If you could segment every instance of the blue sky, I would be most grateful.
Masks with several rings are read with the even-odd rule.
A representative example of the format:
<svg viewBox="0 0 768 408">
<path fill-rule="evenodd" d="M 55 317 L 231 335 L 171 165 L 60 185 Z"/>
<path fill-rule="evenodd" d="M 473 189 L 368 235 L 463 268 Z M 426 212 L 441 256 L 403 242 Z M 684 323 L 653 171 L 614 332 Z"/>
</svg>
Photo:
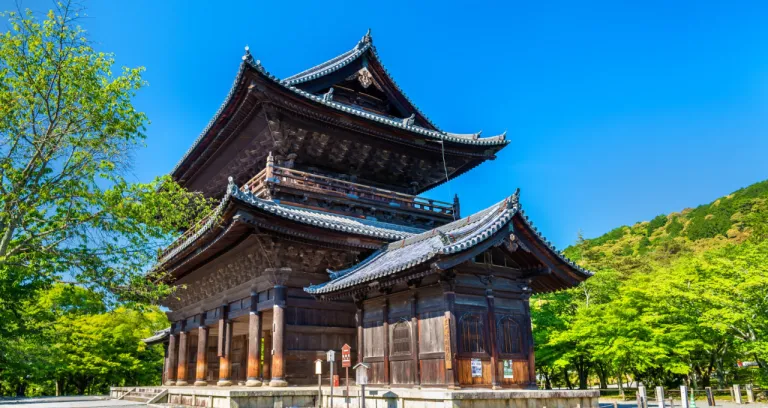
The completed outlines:
<svg viewBox="0 0 768 408">
<path fill-rule="evenodd" d="M 115 53 L 119 65 L 146 67 L 147 88 L 141 90 L 134 104 L 151 117 L 146 147 L 136 153 L 135 179 L 145 181 L 171 170 L 219 107 L 231 85 L 246 43 L 269 71 L 282 78 L 330 58 L 354 46 L 370 26 L 381 59 L 410 98 L 445 131 L 469 133 L 481 130 L 488 136 L 507 130 L 511 144 L 494 160 L 426 194 L 446 201 L 457 192 L 465 215 L 499 201 L 520 186 L 523 206 L 538 226 L 559 248 L 575 242 L 578 229 L 591 238 L 616 227 L 704 203 L 768 177 L 768 2 L 649 1 L 630 2 L 382 2 L 142 1 L 85 1 L 87 17 L 82 21 L 97 49 Z M 49 1 L 23 0 L 22 5 L 42 12 L 51 6 Z M 0 8 L 14 8 L 9 0 Z"/>
</svg>

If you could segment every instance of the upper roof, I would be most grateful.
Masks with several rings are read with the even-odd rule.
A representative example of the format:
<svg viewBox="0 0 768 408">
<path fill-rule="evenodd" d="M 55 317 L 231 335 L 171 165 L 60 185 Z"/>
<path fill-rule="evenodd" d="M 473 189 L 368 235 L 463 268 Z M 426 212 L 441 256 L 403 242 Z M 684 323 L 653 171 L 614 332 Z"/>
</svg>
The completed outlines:
<svg viewBox="0 0 768 408">
<path fill-rule="evenodd" d="M 357 265 L 347 269 L 330 273 L 332 279 L 325 283 L 304 288 L 308 293 L 319 295 L 340 291 L 425 264 L 441 257 L 467 251 L 479 245 L 506 228 L 510 228 L 513 217 L 522 215 L 518 191 L 510 197 L 486 209 L 462 219 L 399 241 L 388 244 Z M 580 267 L 560 253 L 534 229 L 536 241 L 544 247 L 546 251 L 560 260 L 563 265 L 582 280 L 593 274 Z M 527 227 L 532 227 L 526 216 L 521 218 Z"/>
<path fill-rule="evenodd" d="M 411 113 L 408 117 L 394 117 L 371 112 L 357 106 L 334 101 L 332 93 L 317 95 L 305 90 L 302 86 L 308 82 L 329 75 L 362 58 L 380 64 L 369 32 L 354 48 L 321 64 L 282 80 L 267 71 L 260 61 L 253 58 L 248 47 L 230 91 L 221 106 L 202 132 L 175 166 L 171 173 L 175 177 L 179 177 L 198 155 L 194 152 L 204 149 L 211 140 L 216 138 L 222 125 L 231 118 L 237 105 L 241 104 L 247 95 L 246 91 L 251 84 L 246 77 L 246 73 L 251 72 L 289 92 L 313 103 L 332 109 L 337 112 L 362 118 L 371 122 L 406 131 L 420 137 L 459 146 L 475 146 L 483 152 L 489 151 L 494 153 L 510 143 L 506 138 L 506 131 L 498 135 L 481 138 L 481 132 L 465 134 L 461 133 L 444 132 L 432 124 L 426 117 L 405 95 L 386 71 L 386 77 L 397 91 L 397 96 L 403 99 Z M 424 126 L 417 124 L 416 116 L 423 118 Z"/>
<path fill-rule="evenodd" d="M 369 29 L 359 42 L 351 49 L 329 60 L 284 79 L 283 82 L 287 85 L 294 86 L 321 78 L 340 70 L 358 60 L 365 59 L 381 67 L 384 78 L 396 93 L 393 97 L 403 102 L 408 110 L 418 116 L 428 128 L 439 131 L 438 126 L 427 117 L 412 101 L 399 86 L 381 61 L 379 57 L 371 35 L 371 30 Z"/>
</svg>

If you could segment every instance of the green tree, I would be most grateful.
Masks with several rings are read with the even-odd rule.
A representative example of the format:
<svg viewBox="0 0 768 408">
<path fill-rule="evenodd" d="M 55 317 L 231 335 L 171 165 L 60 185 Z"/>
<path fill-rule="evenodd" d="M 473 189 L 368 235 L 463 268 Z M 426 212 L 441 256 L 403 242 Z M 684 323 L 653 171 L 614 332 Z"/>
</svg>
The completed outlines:
<svg viewBox="0 0 768 408">
<path fill-rule="evenodd" d="M 143 68 L 125 68 L 114 74 L 114 56 L 93 49 L 83 30 L 77 24 L 78 12 L 66 1 L 39 19 L 30 11 L 1 13 L 7 20 L 7 31 L 0 33 L 0 322 L 0 372 L 16 363 L 8 347 L 18 347 L 35 340 L 29 331 L 39 328 L 23 309 L 42 291 L 57 282 L 82 286 L 102 295 L 101 299 L 111 305 L 127 302 L 155 302 L 171 293 L 164 271 L 147 271 L 156 259 L 158 251 L 169 239 L 205 213 L 211 203 L 185 191 L 166 176 L 147 183 L 132 182 L 129 177 L 133 154 L 143 143 L 147 117 L 132 106 L 133 95 L 145 84 L 141 77 Z"/>
</svg>

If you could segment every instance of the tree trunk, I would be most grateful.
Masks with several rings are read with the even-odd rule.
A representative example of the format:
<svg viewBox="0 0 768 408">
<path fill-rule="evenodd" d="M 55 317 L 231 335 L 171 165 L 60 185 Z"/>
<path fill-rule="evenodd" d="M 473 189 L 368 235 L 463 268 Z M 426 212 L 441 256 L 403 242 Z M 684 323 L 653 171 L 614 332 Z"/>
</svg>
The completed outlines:
<svg viewBox="0 0 768 408">
<path fill-rule="evenodd" d="M 622 400 L 625 398 L 624 385 L 624 378 L 623 374 L 620 370 L 617 374 L 617 382 L 619 391 L 619 395 Z"/>
<path fill-rule="evenodd" d="M 567 368 L 563 368 L 563 372 L 564 380 L 565 384 L 568 389 L 573 389 L 573 387 L 570 381 L 569 374 Z"/>
<path fill-rule="evenodd" d="M 551 379 L 549 373 L 547 372 L 543 372 L 544 377 L 545 381 L 545 389 L 550 390 L 552 389 Z"/>
<path fill-rule="evenodd" d="M 598 363 L 597 365 L 596 363 L 596 371 L 599 379 L 600 385 L 600 389 L 607 389 L 608 387 L 608 383 L 607 379 L 608 375 L 607 371 L 603 365 L 603 364 Z"/>
</svg>

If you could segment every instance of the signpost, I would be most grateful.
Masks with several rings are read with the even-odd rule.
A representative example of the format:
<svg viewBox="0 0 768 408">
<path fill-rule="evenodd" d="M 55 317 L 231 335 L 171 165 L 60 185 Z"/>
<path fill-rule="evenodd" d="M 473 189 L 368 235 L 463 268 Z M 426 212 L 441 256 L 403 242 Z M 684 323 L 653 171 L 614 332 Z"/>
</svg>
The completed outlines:
<svg viewBox="0 0 768 408">
<path fill-rule="evenodd" d="M 322 359 L 317 359 L 315 362 L 315 373 L 318 377 L 318 399 L 317 406 L 320 407 L 321 405 L 322 395 L 321 386 L 322 364 Z"/>
<path fill-rule="evenodd" d="M 346 386 L 346 402 L 347 408 L 349 408 L 350 401 L 349 386 L 349 368 L 351 365 L 351 346 L 345 343 L 342 347 L 342 366 L 345 370 L 346 380 L 345 378 Z"/>
<path fill-rule="evenodd" d="M 369 366 L 363 363 L 359 363 L 353 367 L 356 373 L 356 383 L 361 387 L 360 408 L 365 408 L 365 386 L 368 382 L 367 369 L 368 371 Z"/>
<path fill-rule="evenodd" d="M 333 408 L 333 390 L 334 392 L 333 383 L 333 376 L 335 360 L 335 351 L 330 349 L 327 353 L 327 361 L 329 362 L 330 366 L 330 400 L 329 404 L 330 408 Z"/>
</svg>

